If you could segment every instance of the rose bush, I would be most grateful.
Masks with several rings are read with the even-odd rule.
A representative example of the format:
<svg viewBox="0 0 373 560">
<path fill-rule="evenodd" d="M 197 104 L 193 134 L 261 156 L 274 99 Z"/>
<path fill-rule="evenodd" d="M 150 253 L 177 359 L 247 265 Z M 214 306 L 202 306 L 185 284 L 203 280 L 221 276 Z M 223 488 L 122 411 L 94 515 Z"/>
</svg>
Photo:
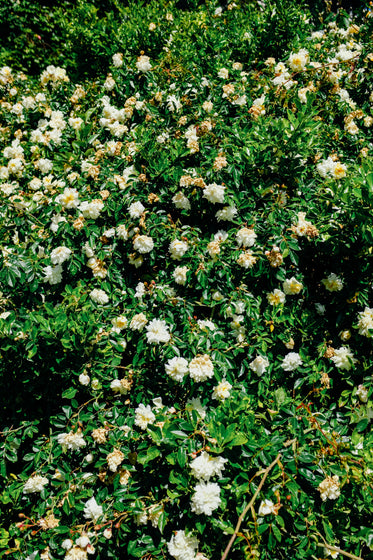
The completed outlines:
<svg viewBox="0 0 373 560">
<path fill-rule="evenodd" d="M 305 4 L 236 1 L 222 7 L 215 2 L 155 3 L 118 9 L 124 18 L 111 40 L 107 67 L 77 80 L 78 63 L 71 54 L 65 69 L 53 58 L 34 77 L 6 64 L 0 68 L 0 232 L 1 246 L 0 343 L 2 383 L 0 557 L 18 560 L 137 558 L 213 559 L 218 558 L 310 558 L 347 553 L 353 558 L 368 558 L 373 549 L 373 532 L 368 520 L 373 511 L 372 396 L 372 164 L 373 87 L 372 14 L 320 11 L 315 18 Z M 136 37 L 131 47 L 123 48 L 124 37 Z"/>
</svg>

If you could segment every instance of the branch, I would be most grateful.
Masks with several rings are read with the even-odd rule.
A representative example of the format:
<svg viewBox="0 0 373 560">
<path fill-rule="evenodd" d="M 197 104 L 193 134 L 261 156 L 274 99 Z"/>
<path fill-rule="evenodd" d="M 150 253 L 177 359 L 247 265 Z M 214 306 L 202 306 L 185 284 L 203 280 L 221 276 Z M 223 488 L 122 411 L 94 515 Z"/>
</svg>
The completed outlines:
<svg viewBox="0 0 373 560">
<path fill-rule="evenodd" d="M 317 546 L 325 548 L 331 551 L 332 552 L 338 552 L 338 553 L 354 560 L 364 560 L 361 556 L 356 556 L 341 549 L 332 545 L 320 543 L 317 543 Z"/>
<path fill-rule="evenodd" d="M 276 458 L 264 471 L 263 477 L 260 482 L 258 487 L 249 503 L 239 517 L 235 530 L 220 560 L 226 560 L 226 559 L 239 531 L 241 525 L 248 511 L 253 505 L 269 473 L 272 469 L 278 462 L 281 457 L 280 453 Z M 262 470 L 255 473 L 254 477 L 262 473 Z M 356 559 L 358 557 L 352 557 Z M 363 560 L 362 558 L 357 560 Z"/>
</svg>

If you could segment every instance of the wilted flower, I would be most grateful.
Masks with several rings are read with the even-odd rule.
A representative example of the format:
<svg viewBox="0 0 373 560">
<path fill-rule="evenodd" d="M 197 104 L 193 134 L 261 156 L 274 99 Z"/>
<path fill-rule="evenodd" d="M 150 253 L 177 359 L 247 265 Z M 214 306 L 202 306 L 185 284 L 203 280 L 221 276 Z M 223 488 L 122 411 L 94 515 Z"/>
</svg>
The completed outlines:
<svg viewBox="0 0 373 560">
<path fill-rule="evenodd" d="M 338 474 L 333 476 L 328 476 L 322 481 L 318 487 L 320 494 L 321 500 L 326 501 L 327 499 L 336 500 L 340 495 L 340 486 Z"/>
</svg>

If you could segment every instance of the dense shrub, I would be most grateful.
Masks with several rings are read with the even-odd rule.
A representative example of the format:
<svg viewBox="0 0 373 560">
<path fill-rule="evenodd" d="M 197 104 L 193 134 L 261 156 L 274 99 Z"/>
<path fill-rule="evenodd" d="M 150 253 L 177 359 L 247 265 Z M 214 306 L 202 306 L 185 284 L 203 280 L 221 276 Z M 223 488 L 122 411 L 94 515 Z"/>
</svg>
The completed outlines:
<svg viewBox="0 0 373 560">
<path fill-rule="evenodd" d="M 19 560 L 137 558 L 211 559 L 224 558 L 274 559 L 335 557 L 368 558 L 373 549 L 372 512 L 372 354 L 373 312 L 372 289 L 373 202 L 371 14 L 311 10 L 293 2 L 233 2 L 221 7 L 213 1 L 175 3 L 65 2 L 58 7 L 20 2 L 1 12 L 2 24 L 11 23 L 4 36 L 0 73 L 0 228 L 1 250 L 0 337 L 2 400 L 0 556 Z M 40 44 L 29 38 L 36 32 L 42 37 Z"/>
</svg>

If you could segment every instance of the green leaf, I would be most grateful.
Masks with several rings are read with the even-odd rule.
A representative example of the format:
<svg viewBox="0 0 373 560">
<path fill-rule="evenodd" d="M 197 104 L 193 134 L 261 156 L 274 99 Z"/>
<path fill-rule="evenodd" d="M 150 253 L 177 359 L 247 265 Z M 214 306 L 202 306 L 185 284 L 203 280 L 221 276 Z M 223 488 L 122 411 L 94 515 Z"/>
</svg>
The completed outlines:
<svg viewBox="0 0 373 560">
<path fill-rule="evenodd" d="M 71 399 L 73 399 L 75 396 L 77 392 L 77 389 L 70 387 L 69 389 L 65 390 L 62 394 L 62 398 Z"/>
</svg>

